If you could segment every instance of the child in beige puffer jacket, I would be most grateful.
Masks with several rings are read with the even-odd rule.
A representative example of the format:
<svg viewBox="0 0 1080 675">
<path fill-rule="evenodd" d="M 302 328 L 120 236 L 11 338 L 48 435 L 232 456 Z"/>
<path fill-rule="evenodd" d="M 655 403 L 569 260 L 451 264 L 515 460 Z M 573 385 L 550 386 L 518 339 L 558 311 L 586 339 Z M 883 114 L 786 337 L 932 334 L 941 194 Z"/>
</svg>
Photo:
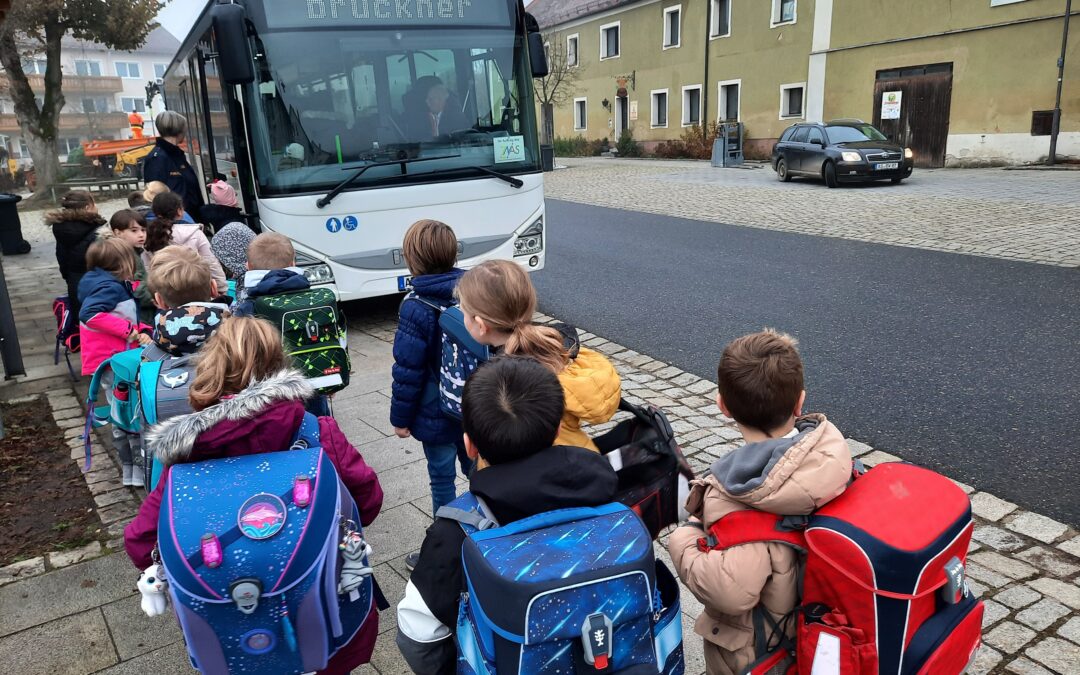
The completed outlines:
<svg viewBox="0 0 1080 675">
<path fill-rule="evenodd" d="M 706 477 L 692 482 L 687 508 L 693 521 L 673 531 L 667 544 L 680 578 L 705 607 L 694 628 L 704 639 L 708 675 L 735 675 L 761 656 L 756 649 L 753 609 L 760 605 L 778 623 L 797 606 L 798 553 L 789 546 L 777 543 L 747 543 L 724 550 L 702 551 L 698 543 L 713 524 L 730 513 L 750 508 L 786 516 L 808 515 L 843 492 L 851 478 L 852 460 L 843 435 L 822 414 L 800 415 L 805 396 L 801 363 L 794 338 L 768 330 L 737 339 L 725 348 L 718 370 L 719 391 L 718 403 L 723 413 L 735 419 L 747 444 L 714 463 Z M 795 621 L 786 624 L 789 637 L 793 637 Z"/>
</svg>

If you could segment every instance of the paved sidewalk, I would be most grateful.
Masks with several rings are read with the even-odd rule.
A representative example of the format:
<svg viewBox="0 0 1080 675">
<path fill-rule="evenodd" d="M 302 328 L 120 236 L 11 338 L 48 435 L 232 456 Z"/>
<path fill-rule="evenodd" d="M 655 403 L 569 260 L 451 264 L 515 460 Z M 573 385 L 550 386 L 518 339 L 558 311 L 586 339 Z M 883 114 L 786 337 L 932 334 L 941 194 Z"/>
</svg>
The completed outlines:
<svg viewBox="0 0 1080 675">
<path fill-rule="evenodd" d="M 1072 267 L 1080 266 L 1080 174 L 1070 171 L 1033 171 L 916 169 L 912 178 L 899 186 L 884 183 L 828 189 L 819 181 L 801 180 L 779 184 L 771 168 L 719 169 L 705 162 L 583 158 L 559 159 L 568 168 L 545 175 L 545 191 L 548 198 L 706 221 L 887 244 Z"/>
<path fill-rule="evenodd" d="M 168 615 L 151 619 L 142 614 L 134 585 L 138 575 L 112 537 L 89 559 L 62 567 L 52 564 L 23 569 L 0 568 L 0 672 L 50 675 L 191 673 L 175 620 Z M 1080 662 L 1080 537 L 1074 529 L 963 485 L 971 493 L 977 524 L 969 569 L 971 587 L 987 601 L 985 642 L 972 673 L 1077 673 Z M 407 577 L 403 556 L 418 549 L 431 518 L 425 460 L 418 442 L 394 438 L 388 419 L 390 373 L 396 302 L 382 301 L 350 305 L 350 346 L 354 372 L 350 387 L 334 398 L 335 414 L 346 435 L 378 473 L 386 494 L 382 513 L 366 534 L 374 547 L 377 577 L 392 604 L 402 597 Z M 714 384 L 589 333 L 581 334 L 585 344 L 610 356 L 622 374 L 624 394 L 631 402 L 648 402 L 665 409 L 696 473 L 741 444 L 736 428 L 715 409 Z M 74 431 L 79 420 L 63 413 L 79 405 L 64 368 L 51 366 L 51 318 L 22 334 L 24 351 L 46 345 L 49 358 L 34 362 L 31 381 L 0 389 L 0 397 L 46 391 L 60 425 Z M 57 285 L 49 244 L 35 240 L 35 253 L 27 257 L 6 257 L 3 262 L 13 293 L 25 301 L 17 318 L 21 326 L 40 321 Z M 380 635 L 373 662 L 357 672 L 391 674 L 407 672 L 394 644 L 395 618 L 392 610 L 381 615 Z M 704 670 L 700 641 L 691 628 L 700 606 L 685 589 L 682 597 L 688 674 Z M 898 459 L 851 440 L 852 452 L 870 464 Z M 136 499 L 136 490 L 113 486 L 102 493 Z M 99 471 L 108 465 L 108 455 L 95 443 Z M 666 561 L 667 555 L 660 545 L 656 553 Z"/>
</svg>

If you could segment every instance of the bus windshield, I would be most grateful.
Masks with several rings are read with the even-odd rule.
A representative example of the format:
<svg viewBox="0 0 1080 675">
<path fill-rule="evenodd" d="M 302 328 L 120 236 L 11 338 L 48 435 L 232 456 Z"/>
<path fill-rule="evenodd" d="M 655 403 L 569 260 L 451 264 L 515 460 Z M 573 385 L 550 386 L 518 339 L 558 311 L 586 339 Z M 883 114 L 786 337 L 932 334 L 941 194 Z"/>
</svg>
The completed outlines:
<svg viewBox="0 0 1080 675">
<path fill-rule="evenodd" d="M 461 178 L 452 170 L 478 166 L 508 174 L 539 171 L 539 156 L 525 41 L 509 21 L 505 27 L 402 28 L 265 30 L 252 39 L 257 81 L 245 89 L 256 178 L 262 195 L 305 193 L 329 189 L 355 170 L 369 164 L 409 159 L 440 158 L 429 161 L 374 167 L 362 174 L 349 188 L 354 189 L 423 180 Z"/>
</svg>

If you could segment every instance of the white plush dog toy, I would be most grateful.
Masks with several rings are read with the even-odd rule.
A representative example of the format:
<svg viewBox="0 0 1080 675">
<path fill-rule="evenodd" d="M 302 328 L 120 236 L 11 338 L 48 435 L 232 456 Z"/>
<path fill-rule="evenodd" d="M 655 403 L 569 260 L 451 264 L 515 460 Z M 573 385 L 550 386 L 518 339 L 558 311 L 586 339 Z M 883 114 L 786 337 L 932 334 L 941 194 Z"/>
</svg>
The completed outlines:
<svg viewBox="0 0 1080 675">
<path fill-rule="evenodd" d="M 159 565 L 154 564 L 143 571 L 138 582 L 138 589 L 142 595 L 141 608 L 149 617 L 158 616 L 166 611 L 167 603 L 167 597 L 166 593 L 167 581 L 161 574 L 162 570 Z"/>
</svg>

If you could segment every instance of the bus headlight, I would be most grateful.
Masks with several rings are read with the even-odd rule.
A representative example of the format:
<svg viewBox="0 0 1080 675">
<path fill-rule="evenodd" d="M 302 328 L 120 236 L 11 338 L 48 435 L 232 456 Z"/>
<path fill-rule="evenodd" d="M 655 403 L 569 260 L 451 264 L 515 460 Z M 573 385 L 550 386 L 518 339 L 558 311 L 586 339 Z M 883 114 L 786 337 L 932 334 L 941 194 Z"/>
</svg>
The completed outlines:
<svg viewBox="0 0 1080 675">
<path fill-rule="evenodd" d="M 514 244 L 514 257 L 533 255 L 539 253 L 543 250 L 543 216 L 541 216 L 516 238 Z"/>
<path fill-rule="evenodd" d="M 302 268 L 305 278 L 313 285 L 331 283 L 335 280 L 330 266 L 326 264 L 315 264 L 317 265 L 307 266 Z"/>
</svg>

